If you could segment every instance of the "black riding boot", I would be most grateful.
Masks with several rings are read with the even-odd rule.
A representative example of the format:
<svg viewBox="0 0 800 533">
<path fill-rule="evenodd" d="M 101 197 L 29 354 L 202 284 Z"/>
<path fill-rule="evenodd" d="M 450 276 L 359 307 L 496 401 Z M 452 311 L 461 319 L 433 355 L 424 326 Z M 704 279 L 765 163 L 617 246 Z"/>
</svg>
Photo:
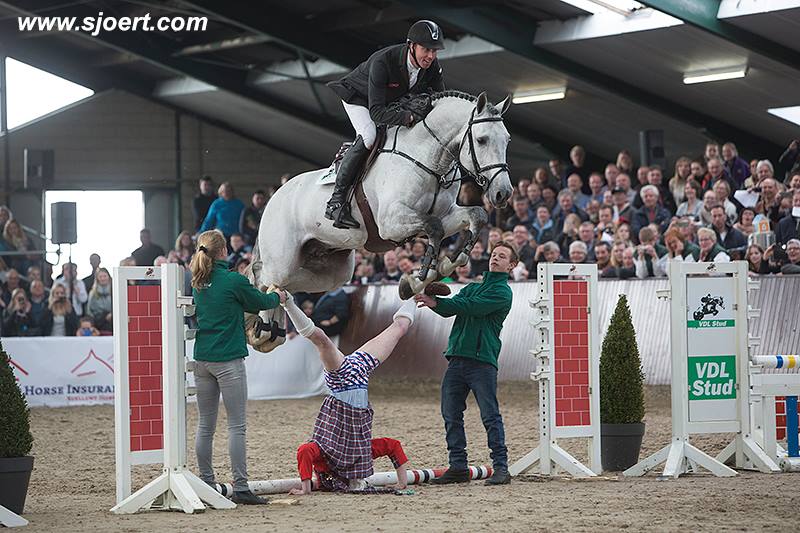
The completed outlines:
<svg viewBox="0 0 800 533">
<path fill-rule="evenodd" d="M 351 207 L 347 200 L 349 191 L 355 180 L 357 174 L 369 153 L 369 149 L 364 145 L 362 137 L 358 136 L 353 144 L 344 154 L 337 176 L 333 193 L 327 204 L 325 217 L 334 221 L 333 227 L 343 229 L 360 228 L 359 224 L 352 216 L 350 211 Z"/>
</svg>

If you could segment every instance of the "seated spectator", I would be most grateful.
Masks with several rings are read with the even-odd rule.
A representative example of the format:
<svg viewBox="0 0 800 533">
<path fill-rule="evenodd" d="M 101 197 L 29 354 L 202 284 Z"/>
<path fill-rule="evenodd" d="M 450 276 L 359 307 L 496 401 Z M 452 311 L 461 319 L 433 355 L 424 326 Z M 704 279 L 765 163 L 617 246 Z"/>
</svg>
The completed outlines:
<svg viewBox="0 0 800 533">
<path fill-rule="evenodd" d="M 572 192 L 574 204 L 580 209 L 584 209 L 592 197 L 582 192 L 583 184 L 583 179 L 578 173 L 572 173 L 567 178 L 566 190 Z"/>
<path fill-rule="evenodd" d="M 681 217 L 686 216 L 690 216 L 695 220 L 699 220 L 700 214 L 703 207 L 703 203 L 701 200 L 702 189 L 699 183 L 693 179 L 690 179 L 685 183 L 683 195 L 685 199 L 677 208 L 676 216 Z"/>
<path fill-rule="evenodd" d="M 570 244 L 569 249 L 569 259 L 571 263 L 579 264 L 587 262 L 587 248 L 585 243 L 581 241 L 575 241 Z"/>
<path fill-rule="evenodd" d="M 674 175 L 668 182 L 669 189 L 677 205 L 685 201 L 685 189 L 691 174 L 691 159 L 685 156 L 681 156 L 676 160 L 674 170 Z"/>
<path fill-rule="evenodd" d="M 513 203 L 514 214 L 505 221 L 505 230 L 512 231 L 516 225 L 522 225 L 529 229 L 532 227 L 533 221 L 533 215 L 531 211 L 529 202 L 526 197 L 518 196 L 514 198 Z"/>
<path fill-rule="evenodd" d="M 112 299 L 112 279 L 107 269 L 103 268 L 98 268 L 94 285 L 88 296 L 87 315 L 93 319 L 93 325 L 100 331 L 113 332 Z"/>
<path fill-rule="evenodd" d="M 140 230 L 140 238 L 141 246 L 132 252 L 131 255 L 135 260 L 135 266 L 153 266 L 156 257 L 161 256 L 165 254 L 164 249 L 160 246 L 152 242 L 151 231 L 147 228 Z"/>
<path fill-rule="evenodd" d="M 768 217 L 772 224 L 772 227 L 776 227 L 782 217 L 780 214 L 780 207 L 781 201 L 780 188 L 777 181 L 771 178 L 767 178 L 761 182 L 760 186 L 761 190 L 760 197 L 756 204 L 755 209 L 756 213 Z"/>
<path fill-rule="evenodd" d="M 602 240 L 613 244 L 613 235 L 616 229 L 613 218 L 613 207 L 610 205 L 604 205 L 600 207 L 598 214 L 598 222 L 595 228 L 595 239 L 599 241 Z"/>
<path fill-rule="evenodd" d="M 711 210 L 713 207 L 719 204 L 717 196 L 713 191 L 706 191 L 703 196 L 703 204 L 698 217 L 699 225 L 703 227 L 710 227 L 712 223 Z"/>
<path fill-rule="evenodd" d="M 738 188 L 726 171 L 721 160 L 717 157 L 713 157 L 707 161 L 708 171 L 701 184 L 704 190 L 712 190 L 715 184 L 720 181 L 727 181 L 730 190 L 735 190 Z"/>
<path fill-rule="evenodd" d="M 605 178 L 599 172 L 593 172 L 589 177 L 589 186 L 591 193 L 589 196 L 591 200 L 596 200 L 601 206 L 604 202 L 604 193 L 608 190 L 605 183 Z M 616 179 L 616 175 L 614 175 L 614 179 Z"/>
<path fill-rule="evenodd" d="M 795 172 L 797 173 L 792 174 L 788 181 L 787 190 L 792 192 L 800 190 L 800 172 Z"/>
<path fill-rule="evenodd" d="M 542 190 L 542 204 L 540 205 L 545 205 L 551 213 L 556 209 L 557 205 L 557 197 L 559 190 L 553 186 L 547 185 Z"/>
<path fill-rule="evenodd" d="M 777 225 L 775 233 L 776 242 L 781 243 L 787 243 L 792 239 L 800 239 L 800 190 L 794 190 L 792 197 L 792 208 L 785 217 L 781 219 Z"/>
<path fill-rule="evenodd" d="M 641 279 L 658 276 L 656 265 L 660 258 L 667 255 L 667 249 L 656 241 L 659 239 L 657 233 L 649 226 L 645 226 L 639 232 L 639 244 L 635 249 L 633 253 L 634 261 L 636 269 L 636 276 Z"/>
<path fill-rule="evenodd" d="M 525 268 L 529 272 L 533 269 L 535 253 L 534 249 L 530 244 L 531 235 L 525 225 L 520 224 L 513 228 L 513 244 L 517 252 L 519 258 L 519 262 L 524 264 Z"/>
<path fill-rule="evenodd" d="M 235 265 L 233 270 L 247 277 L 247 273 L 251 264 L 250 259 L 244 257 L 239 259 Z"/>
<path fill-rule="evenodd" d="M 748 269 L 751 274 L 769 274 L 776 273 L 778 269 L 776 264 L 770 262 L 768 257 L 762 247 L 756 244 L 748 246 L 746 257 L 748 264 Z M 770 249 L 770 254 L 773 252 Z"/>
<path fill-rule="evenodd" d="M 655 187 L 659 191 L 658 203 L 669 211 L 670 214 L 676 212 L 677 206 L 669 186 L 663 182 L 663 174 L 661 168 L 657 164 L 649 167 L 646 183 Z M 633 206 L 640 210 L 644 202 L 640 194 L 634 200 Z"/>
<path fill-rule="evenodd" d="M 537 246 L 535 258 L 535 265 L 540 262 L 557 263 L 563 262 L 560 248 L 556 242 L 549 241 Z M 535 269 L 530 273 L 535 277 L 536 275 L 536 270 Z"/>
<path fill-rule="evenodd" d="M 242 211 L 244 210 L 244 205 L 239 199 L 234 196 L 234 190 L 232 185 L 228 181 L 220 185 L 218 191 L 219 197 L 213 201 L 203 222 L 199 230 L 199 234 L 212 229 L 219 229 L 228 240 L 233 233 L 239 232 L 239 223 Z"/>
<path fill-rule="evenodd" d="M 720 206 L 724 208 L 728 221 L 731 225 L 736 222 L 737 216 L 737 206 L 729 199 L 731 191 L 727 182 L 723 180 L 724 181 L 719 181 L 714 185 L 713 190 L 716 196 Z"/>
<path fill-rule="evenodd" d="M 627 247 L 623 250 L 622 259 L 622 265 L 617 271 L 617 277 L 620 279 L 629 279 L 636 276 L 636 267 L 634 257 L 634 247 Z"/>
<path fill-rule="evenodd" d="M 620 241 L 626 244 L 626 246 L 633 246 L 633 242 L 631 238 L 631 229 L 629 224 L 623 223 L 618 225 L 614 235 L 613 242 Z"/>
<path fill-rule="evenodd" d="M 592 198 L 589 202 L 586 207 L 585 212 L 587 216 L 587 220 L 595 224 L 599 221 L 599 210 L 601 206 L 600 202 Z"/>
<path fill-rule="evenodd" d="M 702 184 L 704 178 L 707 172 L 707 167 L 703 158 L 692 160 L 690 165 L 691 179 L 695 180 L 698 184 Z"/>
<path fill-rule="evenodd" d="M 469 262 L 465 265 L 457 267 L 452 276 L 454 275 L 453 281 L 460 283 L 467 284 L 477 280 L 482 279 L 482 273 L 476 276 L 472 276 L 472 270 L 471 261 L 467 261 Z"/>
<path fill-rule="evenodd" d="M 322 296 L 316 303 L 311 317 L 315 325 L 319 327 L 330 337 L 338 335 L 344 330 L 349 320 L 350 314 L 350 300 L 348 294 L 341 288 Z"/>
<path fill-rule="evenodd" d="M 400 275 L 412 275 L 415 268 L 415 265 L 412 259 L 406 255 L 402 255 L 398 260 L 398 268 L 402 274 Z"/>
<path fill-rule="evenodd" d="M 619 278 L 619 269 L 622 268 L 624 251 L 629 247 L 624 241 L 615 241 L 611 248 L 611 254 L 609 264 L 601 274 L 602 277 L 607 278 Z"/>
<path fill-rule="evenodd" d="M 612 191 L 613 213 L 613 220 L 615 224 L 627 223 L 631 222 L 634 209 L 628 200 L 628 196 L 624 189 L 618 187 Z"/>
<path fill-rule="evenodd" d="M 375 278 L 375 273 L 374 266 L 370 261 L 366 261 L 359 264 L 355 267 L 353 278 L 351 280 L 351 284 L 356 285 L 365 285 L 373 282 Z"/>
<path fill-rule="evenodd" d="M 558 234 L 562 232 L 564 223 L 567 217 L 571 214 L 576 215 L 579 219 L 579 223 L 588 220 L 588 217 L 584 211 L 573 204 L 573 193 L 568 190 L 562 190 L 558 195 L 558 208 L 554 211 L 553 216 L 555 226 L 555 230 Z"/>
<path fill-rule="evenodd" d="M 664 241 L 667 254 L 661 257 L 657 264 L 657 276 L 666 276 L 668 272 L 667 262 L 671 260 L 689 262 L 697 262 L 700 255 L 700 247 L 686 239 L 677 222 L 676 224 L 667 231 L 664 236 Z"/>
<path fill-rule="evenodd" d="M 755 212 L 753 208 L 747 207 L 741 210 L 738 221 L 732 226 L 746 236 L 751 235 L 755 230 L 754 220 L 755 216 Z"/>
<path fill-rule="evenodd" d="M 477 240 L 471 251 L 469 260 L 470 268 L 468 272 L 468 277 L 473 279 L 481 276 L 484 272 L 489 270 L 489 256 L 485 252 L 483 245 L 480 241 Z"/>
<path fill-rule="evenodd" d="M 492 249 L 497 243 L 502 241 L 502 231 L 496 227 L 491 227 L 488 233 L 487 244 L 485 249 Z"/>
<path fill-rule="evenodd" d="M 727 173 L 732 178 L 734 189 L 737 190 L 743 187 L 745 181 L 750 175 L 750 168 L 748 163 L 743 158 L 739 157 L 738 151 L 734 143 L 730 142 L 726 142 L 722 147 L 722 152 L 723 164 Z"/>
<path fill-rule="evenodd" d="M 229 254 L 227 260 L 229 265 L 229 269 L 233 269 L 240 258 L 249 257 L 252 251 L 252 247 L 247 244 L 241 234 L 237 233 L 230 234 L 229 245 Z"/>
<path fill-rule="evenodd" d="M 527 188 L 531 182 L 531 179 L 523 178 L 518 181 L 516 188 L 517 195 L 523 197 L 527 197 Z"/>
<path fill-rule="evenodd" d="M 762 184 L 765 179 L 774 179 L 774 168 L 772 164 L 769 160 L 758 160 L 755 167 L 755 172 L 751 173 L 751 176 L 744 181 L 744 188 L 748 190 L 758 187 Z"/>
<path fill-rule="evenodd" d="M 537 208 L 536 215 L 536 220 L 533 222 L 531 231 L 533 239 L 538 243 L 556 239 L 556 231 L 554 222 L 551 218 L 550 211 L 546 206 L 541 205 Z"/>
<path fill-rule="evenodd" d="M 412 258 L 414 262 L 418 263 L 422 260 L 425 255 L 427 247 L 427 242 L 422 239 L 416 239 L 411 246 L 410 252 Z"/>
<path fill-rule="evenodd" d="M 385 282 L 399 282 L 403 274 L 398 267 L 398 262 L 397 253 L 393 250 L 389 250 L 383 254 L 383 270 L 375 274 L 374 281 Z M 479 240 L 476 244 L 477 246 L 480 242 Z"/>
<path fill-rule="evenodd" d="M 191 259 L 195 252 L 195 244 L 191 234 L 187 231 L 182 231 L 178 236 L 176 240 L 174 250 L 183 265 L 190 265 Z"/>
<path fill-rule="evenodd" d="M 643 165 L 638 167 L 636 175 L 636 182 L 632 184 L 635 189 L 640 190 L 642 186 L 647 185 L 647 177 L 650 170 L 650 166 Z"/>
<path fill-rule="evenodd" d="M 48 296 L 42 280 L 33 280 L 30 285 L 30 296 L 29 300 L 31 305 L 31 336 L 47 336 L 44 328 L 46 319 L 49 315 L 48 304 Z"/>
<path fill-rule="evenodd" d="M 735 229 L 728 221 L 724 208 L 720 205 L 716 205 L 711 209 L 712 221 L 712 228 L 715 233 L 717 242 L 726 252 L 734 260 L 742 258 L 745 252 L 747 245 L 747 237 L 741 232 Z"/>
<path fill-rule="evenodd" d="M 6 276 L 2 298 L 6 306 L 11 302 L 12 294 L 18 288 L 25 290 L 25 285 L 21 277 L 16 269 L 12 268 L 6 271 Z"/>
<path fill-rule="evenodd" d="M 529 203 L 530 209 L 534 212 L 543 201 L 542 196 L 542 188 L 537 182 L 533 182 L 527 186 L 526 197 Z"/>
<path fill-rule="evenodd" d="M 613 268 L 610 261 L 611 259 L 611 247 L 607 241 L 600 241 L 596 243 L 594 250 L 598 272 L 600 277 L 606 277 L 605 275 L 610 268 Z"/>
<path fill-rule="evenodd" d="M 671 212 L 659 204 L 659 189 L 653 185 L 646 185 L 641 188 L 640 193 L 642 200 L 642 207 L 633 212 L 631 224 L 631 230 L 633 234 L 638 236 L 638 232 L 644 227 L 650 224 L 656 224 L 663 231 L 669 223 L 672 217 Z"/>
<path fill-rule="evenodd" d="M 101 258 L 98 254 L 94 253 L 89 256 L 89 261 L 91 269 L 91 274 L 82 280 L 85 286 L 87 293 L 90 292 L 95 281 L 95 274 L 101 263 Z"/>
<path fill-rule="evenodd" d="M 80 317 L 79 326 L 75 333 L 75 337 L 99 336 L 100 334 L 99 330 L 94 326 L 94 322 L 92 318 L 88 316 Z"/>
<path fill-rule="evenodd" d="M 55 283 L 50 293 L 48 311 L 44 321 L 43 334 L 50 336 L 73 336 L 80 324 L 77 316 L 73 309 L 72 305 L 67 297 L 65 286 Z"/>
<path fill-rule="evenodd" d="M 265 191 L 259 189 L 254 192 L 251 198 L 251 204 L 242 210 L 240 217 L 239 226 L 238 230 L 244 239 L 245 243 L 250 246 L 255 246 L 262 216 L 267 202 L 267 197 Z"/>
<path fill-rule="evenodd" d="M 583 242 L 587 250 L 587 260 L 590 261 L 594 259 L 595 233 L 595 225 L 592 223 L 587 221 L 580 224 L 578 231 L 578 238 L 580 242 Z"/>
<path fill-rule="evenodd" d="M 547 186 L 553 187 L 557 190 L 561 185 L 560 167 L 561 163 L 557 160 L 552 160 L 558 162 L 555 170 L 556 174 L 549 172 L 543 167 L 537 167 L 534 172 L 534 177 L 533 182 L 538 184 L 542 190 Z"/>
<path fill-rule="evenodd" d="M 2 333 L 4 337 L 18 337 L 31 336 L 32 317 L 31 316 L 31 305 L 23 288 L 15 288 L 11 295 L 10 302 L 6 307 L 2 317 Z"/>
<path fill-rule="evenodd" d="M 730 257 L 725 251 L 717 242 L 716 234 L 713 229 L 707 228 L 699 228 L 697 232 L 698 236 L 698 241 L 701 251 L 697 261 L 702 262 L 730 262 Z"/>
<path fill-rule="evenodd" d="M 556 242 L 560 247 L 562 257 L 568 257 L 569 253 L 569 247 L 573 241 L 578 240 L 578 230 L 582 220 L 574 213 L 569 213 L 563 223 L 561 234 L 557 237 Z"/>
<path fill-rule="evenodd" d="M 780 272 L 785 275 L 794 274 L 800 274 L 800 240 L 796 239 L 790 239 L 786 245 L 786 255 L 788 256 L 788 260 L 781 266 Z"/>
</svg>

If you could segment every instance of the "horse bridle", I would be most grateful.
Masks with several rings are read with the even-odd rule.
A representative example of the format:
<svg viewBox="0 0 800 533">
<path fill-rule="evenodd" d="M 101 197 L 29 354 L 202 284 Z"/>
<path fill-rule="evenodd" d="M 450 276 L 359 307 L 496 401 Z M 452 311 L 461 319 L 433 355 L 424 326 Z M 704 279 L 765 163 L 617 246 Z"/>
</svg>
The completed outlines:
<svg viewBox="0 0 800 533">
<path fill-rule="evenodd" d="M 507 163 L 496 163 L 481 167 L 475 151 L 475 143 L 472 131 L 473 124 L 488 122 L 502 122 L 502 116 L 475 118 L 476 108 L 473 108 L 468 125 L 461 140 L 456 155 L 452 152 L 446 144 L 442 142 L 432 129 L 428 125 L 424 117 L 421 121 L 426 130 L 436 141 L 453 159 L 453 164 L 443 173 L 437 172 L 405 153 L 397 149 L 397 139 L 400 128 L 396 126 L 392 149 L 381 149 L 378 153 L 391 153 L 405 158 L 429 174 L 437 178 L 437 186 L 431 206 L 426 214 L 431 214 L 433 210 L 441 188 L 447 189 L 455 183 L 470 179 L 474 180 L 484 191 L 488 190 L 495 178 L 503 171 L 509 172 L 509 167 Z M 474 170 L 469 169 L 460 162 L 460 154 L 466 141 L 470 144 L 468 148 Z M 482 173 L 493 168 L 497 170 L 489 179 Z M 460 171 L 461 177 L 456 177 L 456 170 Z"/>
</svg>

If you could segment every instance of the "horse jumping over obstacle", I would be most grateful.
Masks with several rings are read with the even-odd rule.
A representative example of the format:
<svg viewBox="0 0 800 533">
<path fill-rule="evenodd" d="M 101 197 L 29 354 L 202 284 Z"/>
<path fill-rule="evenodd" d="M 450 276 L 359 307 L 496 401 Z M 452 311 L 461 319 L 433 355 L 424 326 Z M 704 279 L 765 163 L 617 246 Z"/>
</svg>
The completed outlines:
<svg viewBox="0 0 800 533">
<path fill-rule="evenodd" d="M 471 178 L 483 189 L 490 202 L 498 207 L 506 203 L 513 190 L 505 157 L 510 136 L 501 119 L 511 104 L 508 98 L 495 105 L 489 103 L 485 93 L 475 97 L 455 90 L 431 95 L 433 108 L 424 121 L 412 128 L 390 127 L 384 147 L 363 178 L 363 192 L 368 201 L 379 237 L 392 247 L 420 234 L 426 234 L 430 240 L 418 277 L 403 279 L 400 296 L 406 299 L 422 291 L 427 284 L 454 271 L 456 267 L 467 262 L 469 253 L 488 217 L 483 207 L 464 207 L 456 205 L 459 181 Z M 367 226 L 359 210 L 352 210 L 362 227 L 355 229 L 337 229 L 323 215 L 330 191 L 321 181 L 329 169 L 320 169 L 296 176 L 279 189 L 267 205 L 262 217 L 252 271 L 252 282 L 259 287 L 278 287 L 293 292 L 324 292 L 334 290 L 350 280 L 354 267 L 354 250 L 369 246 Z M 248 320 L 248 341 L 259 351 L 267 352 L 284 342 L 284 336 L 260 335 L 261 324 Z M 442 239 L 466 229 L 463 249 L 437 263 Z M 281 307 L 260 314 L 264 325 L 283 324 L 285 313 Z"/>
</svg>

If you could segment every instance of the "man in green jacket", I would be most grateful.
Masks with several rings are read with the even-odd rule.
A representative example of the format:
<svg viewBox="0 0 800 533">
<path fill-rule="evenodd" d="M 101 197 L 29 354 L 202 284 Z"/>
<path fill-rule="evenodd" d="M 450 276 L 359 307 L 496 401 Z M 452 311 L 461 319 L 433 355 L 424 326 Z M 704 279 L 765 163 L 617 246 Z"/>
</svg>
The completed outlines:
<svg viewBox="0 0 800 533">
<path fill-rule="evenodd" d="M 469 477 L 463 416 L 469 391 L 473 392 L 479 407 L 483 424 L 487 432 L 494 473 L 486 483 L 490 485 L 509 484 L 510 479 L 503 423 L 496 396 L 497 386 L 498 356 L 501 348 L 500 334 L 503 323 L 512 306 L 512 291 L 508 284 L 509 274 L 518 262 L 517 252 L 510 244 L 499 242 L 492 251 L 488 272 L 484 272 L 482 283 L 470 283 L 452 298 L 433 297 L 423 294 L 415 296 L 416 301 L 430 308 L 442 317 L 456 316 L 445 354 L 449 362 L 442 384 L 441 409 L 446 431 L 446 439 L 449 455 L 449 467 L 445 474 L 432 482 L 439 484 L 467 482 Z"/>
</svg>

